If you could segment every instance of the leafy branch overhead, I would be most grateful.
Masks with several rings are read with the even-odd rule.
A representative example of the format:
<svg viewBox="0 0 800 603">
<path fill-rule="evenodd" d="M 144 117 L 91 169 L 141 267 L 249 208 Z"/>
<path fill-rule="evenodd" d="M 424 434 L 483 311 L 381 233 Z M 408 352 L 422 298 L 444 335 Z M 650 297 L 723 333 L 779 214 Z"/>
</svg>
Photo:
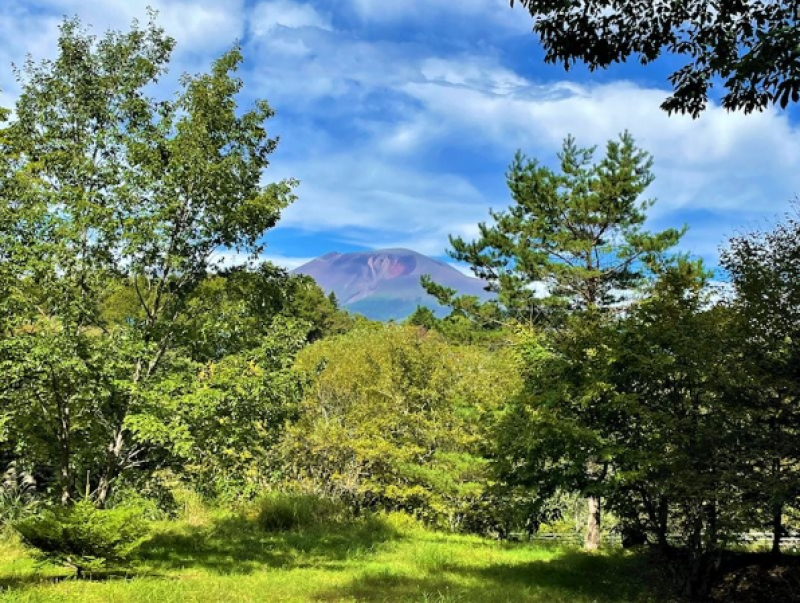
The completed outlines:
<svg viewBox="0 0 800 603">
<path fill-rule="evenodd" d="M 715 87 L 722 86 L 721 101 L 724 108 L 749 112 L 775 105 L 783 106 L 800 101 L 800 8 L 795 0 L 738 0 L 719 2 L 703 0 L 518 0 L 534 17 L 534 31 L 539 37 L 546 51 L 545 60 L 569 68 L 577 62 L 585 63 L 592 71 L 635 58 L 643 64 L 649 64 L 666 55 L 674 55 L 687 61 L 669 77 L 674 93 L 662 103 L 663 110 L 698 116 L 707 106 Z"/>
</svg>

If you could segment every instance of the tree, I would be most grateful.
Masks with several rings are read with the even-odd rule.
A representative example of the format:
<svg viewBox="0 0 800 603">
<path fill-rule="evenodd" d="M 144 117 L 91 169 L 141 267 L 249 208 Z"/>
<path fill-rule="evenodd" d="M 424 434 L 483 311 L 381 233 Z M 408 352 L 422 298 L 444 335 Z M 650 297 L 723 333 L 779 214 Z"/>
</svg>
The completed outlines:
<svg viewBox="0 0 800 603">
<path fill-rule="evenodd" d="M 579 148 L 572 136 L 566 139 L 559 154 L 560 174 L 518 152 L 506 176 L 513 203 L 509 210 L 490 212 L 495 224 L 479 224 L 480 238 L 471 242 L 451 237 L 451 256 L 470 265 L 477 276 L 487 281 L 489 290 L 498 293 L 500 304 L 513 316 L 523 320 L 560 309 L 575 310 L 611 306 L 621 301 L 628 291 L 640 284 L 647 269 L 664 251 L 677 243 L 683 232 L 671 229 L 653 235 L 643 230 L 647 210 L 655 201 L 640 198 L 653 180 L 651 156 L 636 146 L 631 134 L 623 133 L 617 141 L 608 141 L 605 157 L 599 163 L 593 163 L 595 148 Z"/>
<path fill-rule="evenodd" d="M 62 350 L 56 361 L 68 366 L 79 362 L 87 368 L 67 395 L 46 362 L 30 363 L 46 356 L 17 354 L 19 365 L 3 374 L 13 381 L 2 390 L 11 394 L 9 407 L 24 414 L 27 405 L 25 379 L 34 379 L 41 385 L 37 390 L 62 416 L 75 415 L 74 405 L 89 400 L 94 407 L 79 412 L 92 414 L 105 435 L 99 462 L 91 462 L 99 504 L 103 504 L 118 473 L 137 464 L 140 451 L 131 445 L 128 418 L 136 413 L 147 389 L 157 382 L 179 350 L 178 337 L 189 298 L 214 267 L 214 252 L 230 247 L 257 255 L 264 232 L 276 224 L 282 209 L 293 200 L 294 180 L 262 185 L 263 172 L 277 143 L 263 127 L 274 111 L 261 99 L 249 110 L 240 112 L 236 100 L 243 83 L 234 75 L 243 58 L 236 47 L 215 61 L 209 73 L 182 77 L 180 93 L 165 102 L 147 96 L 149 88 L 164 74 L 175 42 L 154 24 L 154 16 L 146 30 L 134 23 L 130 33 L 109 32 L 99 40 L 85 32 L 77 20 L 66 20 L 61 27 L 58 58 L 38 64 L 28 61 L 18 74 L 22 90 L 15 117 L 2 134 L 11 174 L 1 190 L 11 218 L 3 217 L 1 269 L 13 276 L 4 280 L 27 313 L 11 313 L 3 344 L 15 349 L 42 349 L 56 335 Z M 108 293 L 122 282 L 135 294 L 135 310 L 115 324 L 103 312 Z M 89 365 L 81 349 L 102 349 L 113 376 L 100 364 Z M 60 462 L 65 483 L 73 481 L 74 460 L 69 453 Z M 58 440 L 59 434 L 44 422 L 38 426 Z M 68 500 L 70 485 L 61 496 Z M 74 434 L 70 426 L 57 428 Z"/>
<path fill-rule="evenodd" d="M 683 232 L 671 229 L 653 235 L 643 229 L 647 210 L 655 201 L 640 198 L 654 178 L 651 172 L 652 158 L 637 147 L 631 134 L 623 133 L 618 140 L 607 143 L 605 158 L 593 164 L 594 149 L 579 148 L 572 137 L 566 138 L 560 155 L 560 174 L 518 152 L 506 176 L 513 202 L 510 210 L 491 213 L 494 224 L 479 224 L 480 237 L 471 243 L 451 236 L 451 256 L 470 265 L 477 276 L 487 281 L 489 289 L 498 293 L 498 304 L 489 312 L 496 315 L 499 307 L 510 317 L 519 321 L 557 328 L 564 323 L 564 315 L 586 313 L 590 320 L 605 319 L 613 308 L 644 282 L 649 269 L 656 265 L 665 251 L 677 243 Z M 586 546 L 595 549 L 599 542 L 600 500 L 592 494 L 589 498 L 591 509 Z M 587 460 L 586 470 L 594 477 L 584 484 L 587 492 L 593 488 L 592 483 L 601 480 L 603 471 L 596 461 Z M 452 293 L 429 284 L 429 291 L 444 301 L 454 303 Z M 463 310 L 475 305 L 474 300 L 455 300 Z"/>
<path fill-rule="evenodd" d="M 752 478 L 754 489 L 769 507 L 773 534 L 773 554 L 780 554 L 780 539 L 784 531 L 783 518 L 787 506 L 796 506 L 800 490 L 800 446 L 798 442 L 800 419 L 800 286 L 800 212 L 796 211 L 772 229 L 734 237 L 721 257 L 721 263 L 730 276 L 735 295 L 733 305 L 742 315 L 745 325 L 753 401 L 753 416 L 758 418 L 750 437 L 759 447 L 761 456 L 754 460 L 756 471 Z"/>
<path fill-rule="evenodd" d="M 511 482 L 535 486 L 543 497 L 561 491 L 589 492 L 602 497 L 617 519 L 625 541 L 653 541 L 667 560 L 677 560 L 689 597 L 699 597 L 709 586 L 723 546 L 755 524 L 752 459 L 758 455 L 759 442 L 753 429 L 747 354 L 736 313 L 724 306 L 712 306 L 706 273 L 701 264 L 681 259 L 661 270 L 646 297 L 615 320 L 605 320 L 597 311 L 569 316 L 558 337 L 536 334 L 521 347 L 527 371 L 525 392 L 514 401 L 506 418 L 499 424 L 499 473 Z M 585 469 L 589 463 L 599 466 L 600 473 L 588 474 Z M 677 551 L 667 535 L 678 535 L 680 546 Z"/>
<path fill-rule="evenodd" d="M 416 309 L 406 320 L 406 324 L 414 326 L 420 327 L 426 330 L 431 330 L 437 327 L 439 320 L 431 309 L 425 306 L 420 306 L 418 305 Z"/>
<path fill-rule="evenodd" d="M 272 321 L 268 332 L 259 337 L 258 345 L 202 363 L 189 363 L 183 372 L 173 368 L 169 375 L 148 391 L 137 413 L 129 415 L 127 423 L 133 442 L 159 452 L 153 459 L 172 469 L 204 494 L 230 499 L 254 494 L 268 485 L 281 472 L 273 450 L 282 435 L 287 422 L 294 420 L 307 380 L 305 375 L 292 369 L 298 351 L 306 345 L 310 324 L 278 316 Z"/>
<path fill-rule="evenodd" d="M 175 326 L 175 345 L 196 362 L 216 361 L 226 356 L 257 348 L 264 337 L 269 337 L 276 317 L 293 318 L 308 323 L 307 337 L 309 342 L 346 331 L 352 320 L 346 312 L 339 309 L 314 281 L 306 275 L 291 275 L 284 269 L 265 262 L 254 268 L 238 267 L 207 275 L 190 294 L 186 302 L 186 311 L 179 317 Z M 135 291 L 129 286 L 123 286 L 113 301 L 109 299 L 109 313 L 130 307 L 130 301 L 136 301 Z"/>
<path fill-rule="evenodd" d="M 85 571 L 126 566 L 148 532 L 149 527 L 142 515 L 142 509 L 122 506 L 109 510 L 97 510 L 89 500 L 82 500 L 70 507 L 58 507 L 46 510 L 17 524 L 16 528 L 25 544 L 35 548 L 42 559 L 69 566 L 74 567 L 78 578 L 82 577 Z"/>
<path fill-rule="evenodd" d="M 309 480 L 313 486 L 360 507 L 406 510 L 430 522 L 459 528 L 472 502 L 477 502 L 485 489 L 487 434 L 506 400 L 518 385 L 518 377 L 506 353 L 491 353 L 476 347 L 449 345 L 439 334 L 408 326 L 368 324 L 346 334 L 316 342 L 301 352 L 296 366 L 313 377 L 299 408 L 298 420 L 288 428 L 282 447 L 290 476 L 297 480 Z"/>
<path fill-rule="evenodd" d="M 692 600 L 702 597 L 710 587 L 724 547 L 755 524 L 758 503 L 753 498 L 753 459 L 759 457 L 760 442 L 754 427 L 748 352 L 738 312 L 723 304 L 714 305 L 707 282 L 709 276 L 700 264 L 683 260 L 661 273 L 648 299 L 637 305 L 618 325 L 610 377 L 617 400 L 608 407 L 619 412 L 618 423 L 604 426 L 612 469 L 608 497 L 610 505 L 629 532 L 642 531 L 651 535 L 666 557 L 675 557 L 673 543 L 666 539 L 669 533 L 680 537 L 679 567 L 684 571 L 684 588 Z"/>
<path fill-rule="evenodd" d="M 724 88 L 721 104 L 728 109 L 749 112 L 777 104 L 783 107 L 800 99 L 800 34 L 798 4 L 791 0 L 741 0 L 713 3 L 702 0 L 675 2 L 588 0 L 518 0 L 534 17 L 534 29 L 546 50 L 545 61 L 562 64 L 568 69 L 579 60 L 591 69 L 604 68 L 635 56 L 643 64 L 650 64 L 667 52 L 689 60 L 669 77 L 674 92 L 661 106 L 668 112 L 688 113 L 696 117 L 706 108 L 710 92 L 719 77 Z"/>
</svg>

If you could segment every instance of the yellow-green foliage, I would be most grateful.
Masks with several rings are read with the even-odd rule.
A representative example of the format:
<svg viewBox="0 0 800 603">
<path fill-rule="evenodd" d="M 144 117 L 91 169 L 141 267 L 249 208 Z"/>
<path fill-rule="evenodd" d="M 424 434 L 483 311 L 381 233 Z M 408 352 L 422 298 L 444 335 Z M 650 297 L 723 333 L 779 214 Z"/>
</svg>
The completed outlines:
<svg viewBox="0 0 800 603">
<path fill-rule="evenodd" d="M 372 325 L 314 344 L 301 353 L 296 366 L 302 371 L 319 372 L 301 404 L 299 420 L 289 428 L 282 450 L 294 476 L 308 480 L 325 491 L 350 500 L 357 505 L 408 510 L 428 520 L 457 524 L 465 505 L 480 496 L 486 486 L 486 461 L 481 455 L 486 443 L 485 434 L 519 383 L 513 360 L 506 353 L 449 344 L 439 335 L 416 328 L 393 325 Z"/>
</svg>

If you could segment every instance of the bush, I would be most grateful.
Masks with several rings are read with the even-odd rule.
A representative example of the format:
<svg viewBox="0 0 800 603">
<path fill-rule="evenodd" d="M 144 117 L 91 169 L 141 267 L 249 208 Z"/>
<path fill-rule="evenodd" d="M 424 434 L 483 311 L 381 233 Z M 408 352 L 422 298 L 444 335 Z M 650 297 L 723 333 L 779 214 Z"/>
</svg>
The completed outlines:
<svg viewBox="0 0 800 603">
<path fill-rule="evenodd" d="M 37 549 L 43 559 L 75 568 L 79 577 L 85 572 L 115 566 L 125 565 L 148 531 L 147 522 L 143 519 L 142 510 L 129 505 L 107 510 L 97 510 L 89 500 L 83 500 L 70 507 L 61 507 L 45 511 L 38 515 L 20 522 L 15 526 L 24 543 Z"/>
<path fill-rule="evenodd" d="M 302 528 L 306 528 L 345 522 L 349 518 L 348 513 L 344 505 L 334 500 L 310 494 L 301 494 L 278 492 L 271 492 L 260 497 L 256 502 L 256 519 L 259 526 L 266 531 L 285 531 Z"/>
<path fill-rule="evenodd" d="M 110 508 L 134 506 L 142 510 L 143 517 L 151 522 L 177 518 L 182 508 L 177 499 L 177 492 L 186 488 L 170 470 L 160 470 L 153 473 L 140 476 L 132 474 L 120 479 L 115 486 L 110 497 L 105 506 Z"/>
<path fill-rule="evenodd" d="M 416 518 L 412 515 L 403 512 L 395 511 L 385 513 L 380 516 L 383 520 L 388 528 L 400 534 L 418 532 L 424 529 L 424 525 Z"/>
<path fill-rule="evenodd" d="M 310 483 L 320 492 L 348 503 L 353 510 L 405 511 L 436 527 L 455 527 L 464 506 L 482 494 L 489 479 L 490 462 L 485 453 L 493 446 L 489 436 L 508 399 L 514 396 L 521 384 L 511 350 L 491 352 L 476 346 L 451 345 L 438 334 L 411 327 L 380 325 L 356 329 L 343 336 L 322 340 L 301 351 L 295 368 L 313 376 L 314 386 L 307 388 L 298 410 L 298 420 L 289 426 L 278 451 L 285 463 L 285 479 Z"/>
</svg>

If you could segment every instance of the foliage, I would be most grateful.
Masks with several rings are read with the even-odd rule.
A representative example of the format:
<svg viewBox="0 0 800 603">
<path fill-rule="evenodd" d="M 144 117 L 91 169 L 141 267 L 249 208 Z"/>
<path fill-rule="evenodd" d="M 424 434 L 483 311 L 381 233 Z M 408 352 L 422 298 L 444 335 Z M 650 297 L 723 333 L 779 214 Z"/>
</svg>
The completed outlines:
<svg viewBox="0 0 800 603">
<path fill-rule="evenodd" d="M 586 0 L 518 0 L 535 18 L 534 29 L 546 50 L 545 61 L 553 63 L 562 63 L 567 69 L 579 60 L 591 69 L 604 68 L 635 56 L 643 64 L 652 63 L 666 52 L 687 59 L 686 63 L 669 77 L 675 91 L 661 106 L 669 112 L 688 113 L 696 117 L 706 108 L 711 89 L 720 77 L 725 90 L 721 104 L 728 109 L 761 110 L 775 103 L 785 108 L 790 100 L 796 103 L 800 98 L 800 33 L 797 26 L 799 16 L 797 3 L 789 0 L 710 3 L 704 0 L 673 2 Z"/>
<path fill-rule="evenodd" d="M 409 325 L 421 327 L 427 330 L 431 330 L 437 327 L 439 323 L 439 320 L 433 311 L 429 308 L 425 306 L 417 306 L 416 310 L 406 319 L 405 323 Z"/>
<path fill-rule="evenodd" d="M 292 180 L 263 185 L 264 170 L 277 143 L 263 127 L 274 111 L 261 99 L 246 111 L 236 104 L 243 84 L 235 74 L 243 59 L 236 47 L 216 60 L 208 73 L 182 77 L 178 93 L 165 101 L 148 96 L 153 85 L 166 71 L 174 43 L 155 23 L 154 15 L 146 29 L 134 24 L 128 33 L 109 32 L 99 39 L 89 34 L 77 20 L 65 20 L 60 29 L 57 58 L 37 64 L 30 59 L 17 74 L 21 90 L 14 115 L 2 135 L 4 181 L 0 227 L 2 287 L 8 301 L 2 302 L 3 400 L 13 443 L 37 458 L 55 460 L 62 502 L 89 487 L 103 505 L 120 473 L 143 467 L 142 450 L 132 439 L 130 416 L 141 416 L 154 394 L 175 369 L 186 370 L 186 350 L 216 354 L 224 349 L 202 349 L 202 339 L 184 348 L 194 294 L 216 267 L 220 250 L 233 249 L 255 256 L 263 247 L 262 234 L 277 223 L 281 210 L 294 200 Z M 93 483 L 79 486 L 76 482 L 88 472 Z M 214 338 L 217 344 L 226 336 L 222 329 Z"/>
<path fill-rule="evenodd" d="M 98 511 L 90 500 L 82 500 L 69 507 L 57 507 L 20 522 L 15 526 L 24 543 L 37 549 L 44 559 L 76 568 L 78 577 L 87 571 L 123 565 L 129 561 L 134 551 L 141 543 L 148 530 L 147 524 L 142 518 L 140 509 L 128 506 Z"/>
<path fill-rule="evenodd" d="M 773 229 L 741 235 L 732 239 L 729 246 L 722 254 L 722 264 L 728 271 L 735 294 L 732 304 L 741 317 L 750 386 L 744 393 L 749 396 L 748 409 L 754 420 L 749 426 L 748 439 L 752 446 L 751 494 L 761 508 L 767 508 L 768 522 L 774 534 L 773 553 L 779 553 L 781 534 L 785 531 L 784 516 L 789 508 L 796 508 L 800 489 L 800 450 L 797 425 L 800 420 L 800 278 L 800 214 L 795 206 L 795 211 Z"/>
<path fill-rule="evenodd" d="M 292 370 L 295 355 L 305 344 L 309 327 L 290 319 L 273 321 L 269 335 L 262 336 L 257 347 L 197 367 L 198 372 L 176 373 L 149 392 L 143 404 L 143 413 L 129 415 L 126 425 L 136 442 L 165 452 L 165 463 L 171 463 L 191 483 L 207 494 L 229 498 L 251 495 L 264 487 L 278 470 L 270 454 L 281 435 L 285 422 L 294 416 L 304 388 L 305 376 Z"/>
<path fill-rule="evenodd" d="M 636 146 L 633 137 L 624 132 L 618 140 L 608 142 L 604 159 L 593 164 L 594 148 L 578 148 L 574 138 L 567 138 L 559 155 L 560 174 L 518 152 L 508 171 L 507 181 L 514 204 L 506 211 L 491 212 L 494 224 L 479 224 L 480 238 L 471 242 L 451 236 L 452 257 L 470 265 L 477 276 L 486 280 L 490 290 L 497 292 L 500 306 L 517 321 L 542 323 L 557 309 L 578 309 L 614 305 L 624 293 L 640 284 L 648 269 L 652 269 L 664 251 L 676 244 L 682 233 L 671 229 L 653 235 L 643 230 L 647 210 L 655 202 L 640 198 L 653 179 L 651 172 L 652 158 Z M 468 310 L 475 306 L 474 300 L 453 298 L 453 293 L 427 282 L 429 292 L 459 309 Z"/>
<path fill-rule="evenodd" d="M 282 448 L 291 477 L 310 481 L 323 491 L 343 498 L 355 506 L 403 510 L 435 523 L 446 522 L 457 528 L 468 503 L 479 497 L 485 487 L 487 459 L 482 455 L 487 446 L 486 431 L 518 384 L 512 360 L 507 355 L 464 346 L 449 345 L 436 333 L 425 333 L 416 328 L 384 325 L 360 328 L 342 336 L 318 342 L 299 354 L 298 370 L 318 372 L 300 407 L 298 421 L 289 427 Z"/>
<path fill-rule="evenodd" d="M 616 444 L 609 502 L 630 532 L 644 531 L 665 550 L 672 548 L 668 535 L 676 536 L 683 549 L 682 568 L 685 592 L 699 598 L 709 589 L 715 567 L 719 562 L 722 549 L 753 524 L 755 506 L 748 494 L 752 472 L 748 435 L 753 433 L 749 399 L 748 361 L 736 315 L 723 306 L 711 307 L 702 274 L 685 264 L 662 276 L 651 299 L 641 305 L 625 322 L 614 369 L 615 389 L 624 394 L 629 423 Z"/>
<path fill-rule="evenodd" d="M 754 468 L 748 435 L 754 434 L 747 357 L 736 315 L 727 308 L 710 306 L 704 273 L 700 264 L 682 261 L 664 271 L 647 297 L 614 322 L 583 315 L 571 317 L 563 331 L 545 341 L 532 339 L 525 351 L 531 373 L 524 393 L 500 427 L 502 456 L 501 472 L 511 483 L 534 484 L 546 494 L 559 490 L 591 493 L 605 499 L 620 521 L 620 530 L 632 541 L 642 534 L 669 553 L 677 540 L 683 551 L 680 556 L 684 588 L 689 596 L 700 596 L 710 588 L 710 578 L 722 548 L 755 523 L 751 483 Z M 598 468 L 592 475 L 585 471 L 590 460 Z"/>
<path fill-rule="evenodd" d="M 278 316 L 308 323 L 307 339 L 311 341 L 345 331 L 350 327 L 351 319 L 311 278 L 304 275 L 289 275 L 286 270 L 265 262 L 252 269 L 241 267 L 213 274 L 202 280 L 188 298 L 186 310 L 175 325 L 177 342 L 195 362 L 217 361 L 226 356 L 257 348 L 264 337 L 269 337 L 274 328 L 272 323 Z M 128 291 L 127 296 L 135 295 L 134 291 Z"/>
<path fill-rule="evenodd" d="M 501 322 L 493 322 L 490 317 L 496 317 L 496 308 L 480 304 L 476 298 L 468 313 L 463 308 L 466 296 L 458 299 L 455 303 L 462 306 L 454 309 L 449 315 L 443 318 L 439 318 L 427 307 L 419 306 L 414 313 L 407 318 L 404 324 L 421 327 L 427 330 L 434 330 L 444 337 L 447 341 L 453 344 L 472 345 L 479 345 L 494 349 L 507 345 L 512 338 L 512 334 Z M 424 278 L 425 286 L 430 290 L 437 289 L 437 285 Z M 476 319 L 476 315 L 484 317 Z"/>
</svg>

